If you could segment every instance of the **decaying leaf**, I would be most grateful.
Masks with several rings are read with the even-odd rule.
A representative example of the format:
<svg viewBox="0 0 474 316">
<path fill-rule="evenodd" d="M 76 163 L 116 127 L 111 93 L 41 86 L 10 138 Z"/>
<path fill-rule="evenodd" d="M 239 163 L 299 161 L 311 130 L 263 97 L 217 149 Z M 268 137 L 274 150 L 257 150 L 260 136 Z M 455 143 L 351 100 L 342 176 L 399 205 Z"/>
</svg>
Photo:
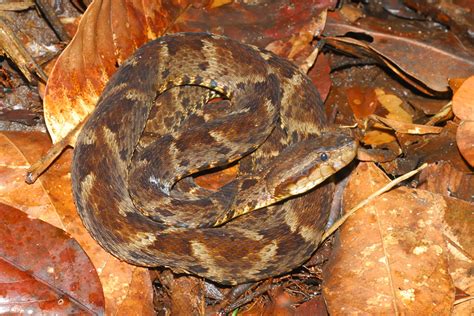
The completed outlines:
<svg viewBox="0 0 474 316">
<path fill-rule="evenodd" d="M 14 206 L 28 213 L 33 219 L 38 217 L 68 232 L 81 246 L 86 252 L 97 270 L 104 291 L 107 313 L 114 314 L 123 311 L 139 312 L 143 315 L 149 315 L 153 314 L 151 281 L 147 269 L 132 266 L 120 261 L 106 252 L 91 238 L 78 217 L 72 197 L 70 173 L 70 166 L 72 158 L 71 151 L 67 152 L 55 162 L 35 185 L 27 185 L 24 181 L 24 172 L 31 162 L 37 160 L 51 145 L 49 138 L 46 134 L 35 132 L 26 133 L 18 132 L 4 132 L 0 138 L 0 157 L 2 177 L 0 183 L 0 201 Z"/>
<path fill-rule="evenodd" d="M 336 13 L 329 15 L 324 34 L 328 36 L 342 36 L 348 34 L 358 34 L 363 38 L 369 39 L 370 43 L 350 38 L 339 39 L 339 44 L 343 41 L 347 44 L 362 48 L 365 53 L 379 60 L 401 76 L 408 82 L 425 93 L 431 94 L 425 87 L 437 92 L 448 92 L 448 78 L 471 76 L 474 71 L 474 57 L 471 52 L 463 46 L 453 33 L 447 33 L 434 25 L 430 28 L 423 27 L 424 32 L 419 32 L 415 21 L 392 21 L 388 23 L 373 17 L 358 19 L 356 23 L 348 23 Z"/>
<path fill-rule="evenodd" d="M 440 161 L 429 164 L 427 168 L 421 172 L 419 179 L 419 188 L 443 195 L 444 196 L 456 198 L 472 202 L 474 201 L 474 197 L 472 193 L 474 190 L 474 174 L 469 172 L 464 171 L 457 168 L 449 161 Z"/>
<path fill-rule="evenodd" d="M 336 247 L 325 272 L 324 292 L 330 314 L 337 315 L 365 312 L 371 314 L 427 314 L 448 315 L 454 300 L 454 288 L 448 272 L 448 264 L 445 244 L 441 231 L 442 220 L 446 205 L 441 197 L 426 191 L 398 188 L 381 196 L 349 218 L 340 230 L 339 243 Z M 388 181 L 385 175 L 373 164 L 361 163 L 352 175 L 344 196 L 344 208 L 349 209 Z"/>
<path fill-rule="evenodd" d="M 474 309 L 474 301 L 472 298 L 474 295 L 474 277 L 472 271 L 474 264 L 474 204 L 454 198 L 444 197 L 447 204 L 447 210 L 445 214 L 445 221 L 444 234 L 446 238 L 449 252 L 449 270 L 455 286 L 466 295 L 455 302 L 453 315 L 470 315 Z"/>
<path fill-rule="evenodd" d="M 104 313 L 104 298 L 101 285 L 96 271 L 86 254 L 75 240 L 71 239 L 65 232 L 45 222 L 35 219 L 29 218 L 27 214 L 10 206 L 0 203 L 0 270 L 0 290 L 2 301 L 0 313 L 37 314 L 51 314 L 62 313 L 69 314 L 82 313 L 91 315 Z"/>
<path fill-rule="evenodd" d="M 474 121 L 474 75 L 464 81 L 457 91 L 455 93 L 453 97 L 453 111 L 456 116 L 462 120 L 467 120 Z"/>
<path fill-rule="evenodd" d="M 166 301 L 161 303 L 163 310 L 172 315 L 204 315 L 205 310 L 204 285 L 204 281 L 201 279 L 186 275 L 176 276 L 169 270 L 165 270 L 159 274 L 158 279 L 166 294 L 166 298 L 160 298 Z"/>
</svg>

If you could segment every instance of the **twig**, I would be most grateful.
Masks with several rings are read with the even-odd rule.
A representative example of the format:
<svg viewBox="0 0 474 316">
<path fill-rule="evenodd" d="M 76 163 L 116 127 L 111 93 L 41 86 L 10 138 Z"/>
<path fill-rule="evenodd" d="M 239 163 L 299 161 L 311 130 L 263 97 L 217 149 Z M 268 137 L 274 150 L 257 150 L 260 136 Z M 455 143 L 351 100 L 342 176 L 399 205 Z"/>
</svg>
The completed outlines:
<svg viewBox="0 0 474 316">
<path fill-rule="evenodd" d="M 282 285 L 279 283 L 273 283 L 275 284 L 270 284 L 264 285 L 260 288 L 254 291 L 250 294 L 244 297 L 229 305 L 222 310 L 223 313 L 227 314 L 243 305 L 247 304 L 255 298 L 276 287 Z"/>
<path fill-rule="evenodd" d="M 0 17 L 0 50 L 3 50 L 6 54 L 17 66 L 26 78 L 32 83 L 33 79 L 31 73 L 36 73 L 45 83 L 47 80 L 47 76 L 42 69 L 28 52 L 22 43 L 15 35 L 12 29 L 8 25 L 4 18 Z"/>
<path fill-rule="evenodd" d="M 454 305 L 458 305 L 474 299 L 474 296 L 468 296 L 470 297 L 465 297 L 457 300 L 452 304 Z"/>
<path fill-rule="evenodd" d="M 43 157 L 42 157 L 32 165 L 27 171 L 25 178 L 25 182 L 29 184 L 33 184 L 38 178 L 52 163 L 68 146 L 74 147 L 77 137 L 86 121 L 87 121 L 87 118 L 80 123 L 63 138 L 59 142 L 54 144 Z"/>
<path fill-rule="evenodd" d="M 69 42 L 71 38 L 66 31 L 63 25 L 48 2 L 44 0 L 34 0 L 39 10 L 44 16 L 45 18 L 51 26 L 53 30 L 60 40 L 64 42 Z"/>
<path fill-rule="evenodd" d="M 448 120 L 449 118 L 453 116 L 452 107 L 452 101 L 450 101 L 445 105 L 433 116 L 430 119 L 425 125 L 429 125 L 433 126 L 438 123 L 442 121 Z"/>
<path fill-rule="evenodd" d="M 342 217 L 331 226 L 322 236 L 321 243 L 325 240 L 337 230 L 347 219 L 358 210 L 366 205 L 377 197 L 384 193 L 388 191 L 403 181 L 411 177 L 423 169 L 427 167 L 427 163 L 424 163 L 422 166 L 395 179 L 372 194 L 366 199 L 362 201 L 349 211 Z"/>
</svg>

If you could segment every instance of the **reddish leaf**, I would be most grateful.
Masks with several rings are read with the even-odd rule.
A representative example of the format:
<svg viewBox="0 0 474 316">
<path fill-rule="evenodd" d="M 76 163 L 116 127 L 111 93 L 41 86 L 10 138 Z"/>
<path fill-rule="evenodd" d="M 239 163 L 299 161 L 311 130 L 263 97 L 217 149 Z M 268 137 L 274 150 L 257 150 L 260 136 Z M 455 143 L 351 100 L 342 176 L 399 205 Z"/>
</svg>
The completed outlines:
<svg viewBox="0 0 474 316">
<path fill-rule="evenodd" d="M 2 281 L 0 285 L 2 297 L 2 308 L 6 308 L 5 301 L 9 306 L 7 312 L 22 312 L 26 314 L 32 314 L 28 311 L 38 311 L 42 313 L 77 313 L 100 314 L 104 313 L 104 297 L 99 279 L 94 267 L 80 246 L 64 232 L 42 221 L 28 218 L 28 215 L 19 210 L 0 203 L 0 267 L 2 267 Z"/>
<path fill-rule="evenodd" d="M 456 135 L 456 140 L 459 150 L 466 161 L 474 168 L 474 120 L 472 121 L 462 121 L 459 126 Z"/>
<path fill-rule="evenodd" d="M 39 218 L 70 233 L 87 253 L 97 270 L 103 287 L 106 303 L 106 314 L 115 314 L 122 312 L 126 315 L 137 313 L 141 315 L 151 315 L 153 311 L 152 298 L 152 288 L 148 270 L 130 265 L 120 261 L 101 248 L 92 238 L 86 230 L 78 216 L 72 197 L 70 173 L 70 166 L 72 158 L 72 151 L 65 152 L 42 176 L 34 185 L 27 185 L 24 181 L 24 174 L 30 163 L 38 159 L 51 145 L 49 138 L 46 134 L 37 132 L 2 132 L 0 136 L 0 199 L 24 211 L 32 218 Z"/>
<path fill-rule="evenodd" d="M 456 92 L 453 97 L 453 111 L 456 116 L 462 120 L 467 120 L 474 121 L 474 75 L 465 80 Z"/>
<path fill-rule="evenodd" d="M 322 100 L 325 101 L 329 93 L 331 87 L 330 72 L 330 67 L 329 62 L 327 58 L 324 54 L 320 54 L 317 59 L 313 67 L 309 70 L 308 75 L 316 86 L 320 94 Z"/>
<path fill-rule="evenodd" d="M 361 119 L 368 117 L 371 114 L 373 114 L 380 104 L 376 96 L 375 89 L 358 87 L 351 87 L 347 89 L 347 99 L 354 115 L 356 118 Z"/>
<path fill-rule="evenodd" d="M 320 295 L 302 304 L 296 309 L 295 314 L 295 315 L 300 316 L 310 315 L 317 316 L 327 316 L 328 312 L 323 296 Z"/>
<path fill-rule="evenodd" d="M 474 166 L 474 91 L 474 76 L 472 76 L 466 80 L 465 80 L 453 96 L 453 111 L 456 116 L 462 120 L 458 128 L 456 135 L 456 139 L 459 150 L 468 163 L 472 166 Z"/>
</svg>

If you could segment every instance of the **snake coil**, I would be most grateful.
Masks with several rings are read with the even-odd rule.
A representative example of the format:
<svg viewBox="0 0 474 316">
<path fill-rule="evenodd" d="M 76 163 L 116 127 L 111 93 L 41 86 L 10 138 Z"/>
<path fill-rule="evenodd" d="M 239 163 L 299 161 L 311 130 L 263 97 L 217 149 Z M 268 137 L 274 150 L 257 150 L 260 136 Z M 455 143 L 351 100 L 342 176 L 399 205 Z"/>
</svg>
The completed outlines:
<svg viewBox="0 0 474 316">
<path fill-rule="evenodd" d="M 355 154 L 356 142 L 346 133 L 329 127 L 325 119 L 321 101 L 309 78 L 290 62 L 267 51 L 220 36 L 204 33 L 178 33 L 159 38 L 144 45 L 120 67 L 108 83 L 95 109 L 84 126 L 76 143 L 72 172 L 74 198 L 84 225 L 101 246 L 117 257 L 130 263 L 143 266 L 165 266 L 199 275 L 224 284 L 234 284 L 256 280 L 286 272 L 302 264 L 317 248 L 328 214 L 333 186 L 329 184 L 316 185 L 351 161 Z M 240 166 L 238 178 L 215 193 L 199 188 L 189 176 L 204 169 L 225 165 L 238 159 Z M 203 87 L 218 93 L 225 99 L 221 105 L 201 105 L 193 99 L 203 99 Z M 157 140 L 148 139 L 152 133 Z"/>
</svg>

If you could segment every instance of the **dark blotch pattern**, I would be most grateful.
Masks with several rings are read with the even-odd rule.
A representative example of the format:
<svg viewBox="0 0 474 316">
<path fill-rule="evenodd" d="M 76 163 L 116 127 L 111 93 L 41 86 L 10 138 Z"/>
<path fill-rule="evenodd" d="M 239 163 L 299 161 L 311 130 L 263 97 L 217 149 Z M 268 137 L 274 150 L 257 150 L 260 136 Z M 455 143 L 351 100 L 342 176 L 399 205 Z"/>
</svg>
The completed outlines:
<svg viewBox="0 0 474 316">
<path fill-rule="evenodd" d="M 209 64 L 206 60 L 206 62 L 203 62 L 198 65 L 199 69 L 201 69 L 203 71 L 207 70 L 208 66 L 209 68 Z"/>
</svg>

